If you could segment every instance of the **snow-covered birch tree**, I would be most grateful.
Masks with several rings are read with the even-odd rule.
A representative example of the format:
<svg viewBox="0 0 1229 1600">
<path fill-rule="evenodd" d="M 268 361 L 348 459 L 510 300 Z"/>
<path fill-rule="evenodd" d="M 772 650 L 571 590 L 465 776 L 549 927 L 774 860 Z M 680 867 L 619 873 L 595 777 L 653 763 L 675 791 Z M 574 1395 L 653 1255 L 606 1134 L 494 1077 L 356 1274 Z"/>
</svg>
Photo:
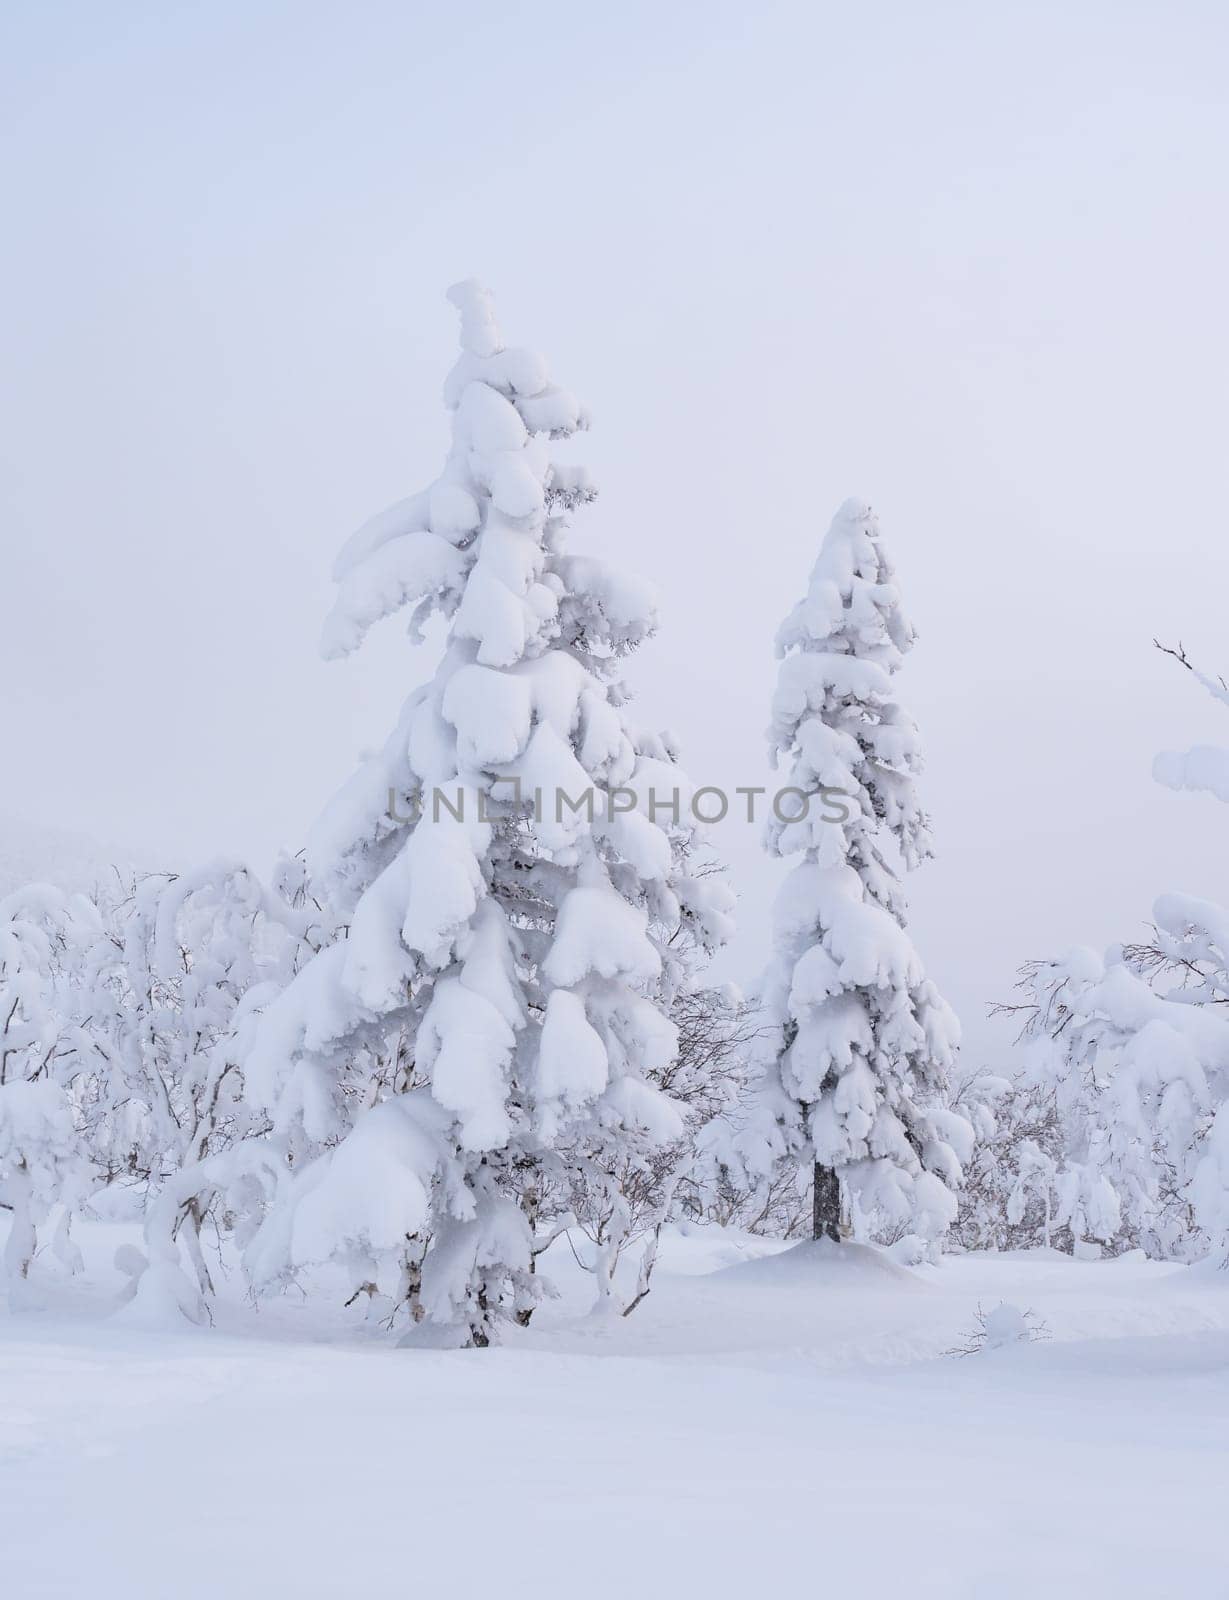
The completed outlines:
<svg viewBox="0 0 1229 1600">
<path fill-rule="evenodd" d="M 857 1229 L 911 1232 L 935 1241 L 955 1218 L 961 1159 L 971 1147 L 972 1129 L 946 1105 L 947 1077 L 959 1039 L 955 1018 L 932 984 L 908 935 L 901 875 L 931 855 L 930 830 L 914 786 L 922 755 L 917 727 L 897 695 L 895 674 L 914 641 L 873 511 L 858 501 L 841 506 L 823 542 L 806 594 L 786 619 L 776 639 L 780 664 L 769 739 L 775 766 L 788 776 L 765 839 L 770 855 L 796 860 L 775 905 L 772 954 L 761 988 L 764 1030 L 757 1101 L 741 1141 L 747 1165 L 767 1178 L 780 1162 L 809 1163 L 813 1170 L 813 1235 L 838 1239 L 844 1202 Z"/>
<path fill-rule="evenodd" d="M 723 936 L 726 892 L 687 868 L 690 828 L 649 802 L 684 785 L 667 746 L 635 735 L 625 715 L 621 663 L 655 627 L 650 591 L 567 545 L 568 515 L 594 497 L 586 473 L 558 462 L 551 447 L 586 425 L 576 398 L 552 382 L 539 356 L 504 345 L 486 290 L 467 282 L 449 292 L 461 318 L 461 355 L 444 388 L 453 437 L 443 472 L 431 486 L 365 525 L 337 562 L 338 600 L 324 632 L 326 655 L 349 654 L 377 621 L 408 608 L 414 637 L 432 617 L 447 625 L 440 662 L 430 681 L 410 693 L 393 734 L 329 806 L 310 842 L 311 873 L 347 927 L 267 1012 L 244 1070 L 248 1092 L 267 1103 L 290 1177 L 249 1253 L 255 1277 L 269 1282 L 326 1257 L 408 1303 L 424 1337 L 486 1345 L 506 1319 L 526 1320 L 542 1289 L 534 1268 L 543 1199 L 579 1178 L 605 1182 L 623 1155 L 666 1145 L 683 1131 L 679 1106 L 653 1082 L 674 1058 L 677 1033 L 667 1014 L 680 928 L 701 947 Z M 393 1080 L 374 1081 L 362 1064 L 395 1052 L 401 1065 Z"/>
</svg>

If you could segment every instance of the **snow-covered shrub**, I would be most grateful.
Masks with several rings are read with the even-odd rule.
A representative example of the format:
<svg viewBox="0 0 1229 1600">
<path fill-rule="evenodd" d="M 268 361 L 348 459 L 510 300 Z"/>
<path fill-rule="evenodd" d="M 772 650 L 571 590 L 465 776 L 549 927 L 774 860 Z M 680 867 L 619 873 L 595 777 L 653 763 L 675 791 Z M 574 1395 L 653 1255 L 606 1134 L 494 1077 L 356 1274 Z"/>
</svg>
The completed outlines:
<svg viewBox="0 0 1229 1600">
<path fill-rule="evenodd" d="M 74 1086 L 94 1171 L 102 1184 L 134 1187 L 145 1212 L 146 1249 L 168 1275 L 183 1249 L 192 1268 L 188 1284 L 177 1284 L 170 1298 L 203 1314 L 198 1297 L 213 1287 L 198 1238 L 208 1212 L 221 1223 L 220 1158 L 232 1148 L 268 1134 L 268 1120 L 244 1097 L 240 1064 L 259 1010 L 284 988 L 319 936 L 315 914 L 264 886 L 248 865 L 223 859 L 189 873 L 148 875 L 103 907 L 101 931 L 81 952 L 74 976 L 88 1014 L 82 1028 L 85 1067 Z M 146 1297 L 153 1293 L 152 1279 L 141 1286 Z M 256 1198 L 247 1194 L 239 1214 Z"/>
<path fill-rule="evenodd" d="M 383 751 L 366 763 L 326 810 L 308 845 L 313 878 L 347 931 L 313 958 L 265 1013 L 243 1067 L 247 1094 L 266 1110 L 287 1176 L 248 1256 L 255 1278 L 274 1283 L 319 1260 L 343 1261 L 355 1287 L 374 1282 L 424 1320 L 423 1336 L 486 1345 L 506 1319 L 526 1320 L 541 1292 L 535 1253 L 558 1219 L 547 1212 L 574 1184 L 617 1201 L 621 1168 L 679 1140 L 685 1113 L 660 1081 L 678 1053 L 670 999 L 691 977 L 677 950 L 709 947 L 726 932 L 727 891 L 687 865 L 694 830 L 651 801 L 687 787 L 666 740 L 637 736 L 625 716 L 622 660 L 653 632 L 655 608 L 646 587 L 567 547 L 568 515 L 594 496 L 585 472 L 557 462 L 550 446 L 586 426 L 583 410 L 533 353 L 504 346 L 486 292 L 469 282 L 450 291 L 461 318 L 461 355 L 444 388 L 453 437 L 442 475 L 428 488 L 372 520 L 347 544 L 337 563 L 338 600 L 324 632 L 326 655 L 350 653 L 376 621 L 409 607 L 413 634 L 434 616 L 448 628 L 433 679 L 411 693 Z M 372 1076 L 371 1062 L 395 1060 L 393 1076 Z"/>
<path fill-rule="evenodd" d="M 250 1133 L 261 1125 L 243 1101 L 239 1071 L 230 1046 L 245 1010 L 268 999 L 289 981 L 304 951 L 309 918 L 268 889 L 245 863 L 221 860 L 188 873 L 146 875 L 106 913 L 106 926 L 82 973 L 90 988 L 90 1036 L 103 1065 L 92 1121 L 98 1159 L 108 1176 L 153 1183 Z"/>
<path fill-rule="evenodd" d="M 69 1095 L 60 1084 L 50 1080 L 13 1079 L 0 1084 L 0 1197 L 12 1213 L 4 1260 L 10 1283 L 26 1278 L 37 1247 L 37 1229 L 57 1203 L 73 1204 L 85 1178 L 80 1137 Z"/>
<path fill-rule="evenodd" d="M 1112 1248 L 1128 1243 L 1122 1238 L 1120 1209 L 1115 1191 L 1095 1165 L 1079 1160 L 1067 1144 L 1065 1113 L 1060 1108 L 1058 1087 L 1045 1064 L 1045 1053 L 1034 1051 L 1032 1070 L 1021 1071 L 1011 1080 L 987 1073 L 968 1075 L 957 1085 L 952 1104 L 971 1122 L 977 1136 L 974 1151 L 966 1165 L 959 1214 L 951 1239 L 963 1248 L 1000 1250 L 1055 1247 L 1070 1251 L 1081 1241 L 1091 1238 Z"/>
<path fill-rule="evenodd" d="M 1154 1256 L 1196 1259 L 1215 1247 L 1221 1199 L 1213 1134 L 1216 1111 L 1229 1093 L 1229 1024 L 1212 1005 L 1190 1003 L 1182 987 L 1170 988 L 1147 947 L 1113 947 L 1103 956 L 1079 947 L 1057 961 L 1030 963 L 1023 971 L 1025 1037 L 1029 1047 L 1027 1071 L 1032 1084 L 1052 1086 L 1061 1133 L 1061 1158 L 1054 1182 L 1073 1243 L 1089 1238 L 1108 1243 L 1111 1249 L 1142 1248 Z M 1164 900 L 1156 907 L 1158 919 L 1168 909 Z"/>
<path fill-rule="evenodd" d="M 735 1150 L 732 1156 L 726 1139 L 715 1153 L 704 1190 L 704 1221 L 770 1238 L 795 1239 L 811 1238 L 813 1227 L 813 1187 L 811 1171 L 790 1163 L 781 1164 L 767 1177 L 757 1178 L 747 1173 Z"/>
<path fill-rule="evenodd" d="M 1051 1335 L 1048 1326 L 1033 1311 L 1004 1302 L 988 1311 L 978 1306 L 974 1326 L 962 1339 L 959 1345 L 945 1354 L 956 1356 L 972 1355 L 983 1351 L 1009 1348 L 1015 1345 L 1048 1339 Z"/>
<path fill-rule="evenodd" d="M 711 1156 L 714 1149 L 723 1148 L 737 1126 L 746 1092 L 750 1052 L 758 1035 L 758 1010 L 734 988 L 699 985 L 676 995 L 670 1014 L 678 1030 L 678 1055 L 662 1075 L 662 1085 L 685 1109 L 686 1141 L 693 1158 L 677 1186 L 676 1207 L 678 1216 L 698 1221 L 730 1221 L 731 1217 L 719 1215 L 731 1205 L 722 1188 L 726 1176 Z"/>
<path fill-rule="evenodd" d="M 175 1288 L 174 1299 L 202 1313 L 198 1295 L 212 1287 L 198 1238 L 207 1211 L 226 1191 L 219 1181 L 219 1159 L 239 1145 L 246 1151 L 228 1162 L 239 1173 L 264 1172 L 267 1162 L 246 1147 L 267 1137 L 270 1122 L 244 1095 L 240 1065 L 260 1010 L 287 985 L 299 964 L 325 937 L 320 914 L 293 862 L 279 867 L 279 892 L 269 891 L 243 863 L 220 861 L 188 874 L 155 874 L 98 892 L 98 901 L 32 884 L 0 903 L 0 1201 L 15 1209 L 8 1253 L 24 1277 L 37 1242 L 35 1229 L 56 1203 L 65 1206 L 56 1252 L 71 1261 L 66 1222 L 73 1209 L 97 1202 L 102 1189 L 126 1185 L 146 1215 L 147 1247 L 169 1273 L 182 1245 L 192 1265 L 191 1279 Z M 260 1197 L 249 1180 L 235 1215 L 259 1218 Z"/>
<path fill-rule="evenodd" d="M 1229 994 L 1229 913 L 1212 902 L 1190 895 L 1168 894 L 1156 901 L 1150 939 L 1100 954 L 1078 947 L 1056 961 L 1030 962 L 1022 971 L 1023 1000 L 1003 1009 L 1022 1015 L 1032 1082 L 1052 1087 L 1061 1134 L 1059 1169 L 1054 1184 L 1068 1215 L 1073 1247 L 1086 1237 L 1110 1241 L 1112 1248 L 1142 1247 L 1151 1254 L 1189 1260 L 1208 1255 L 1229 1262 L 1229 1021 L 1223 1013 Z M 1229 801 L 1229 751 L 1207 745 L 1182 753 L 1162 753 L 1154 763 L 1154 777 L 1170 788 L 1202 790 Z M 1219 703 L 1229 704 L 1229 687 L 1198 672 L 1180 647 L 1171 653 Z"/>
<path fill-rule="evenodd" d="M 90 1159 L 80 1107 L 73 1099 L 85 1058 L 82 999 L 79 975 L 81 953 L 98 935 L 101 924 L 91 901 L 46 885 L 31 885 L 0 900 L 0 1201 L 13 1212 L 4 1261 L 11 1281 L 26 1278 L 38 1243 L 37 1230 L 56 1203 L 75 1204 L 90 1181 Z"/>
<path fill-rule="evenodd" d="M 661 1228 L 671 1217 L 728 1221 L 732 1195 L 727 1172 L 713 1157 L 713 1149 L 723 1148 L 738 1111 L 746 1076 L 746 1052 L 755 1032 L 754 1008 L 731 989 L 695 983 L 681 987 L 663 1002 L 677 1033 L 677 1054 L 651 1078 L 679 1107 L 683 1127 L 676 1138 L 647 1150 L 615 1146 L 609 1149 L 606 1164 L 599 1176 L 585 1151 L 567 1155 L 563 1165 L 574 1173 L 567 1203 L 578 1230 L 593 1248 L 579 1259 L 598 1274 L 601 1306 L 612 1309 L 613 1273 L 624 1251 L 646 1240 L 634 1305 L 647 1294 Z M 737 1201 L 747 1203 L 752 1197 L 743 1191 Z"/>
<path fill-rule="evenodd" d="M 930 981 L 906 931 L 902 874 L 931 854 L 929 823 L 915 792 L 922 754 L 917 727 L 896 696 L 895 675 L 914 639 L 873 512 L 852 500 L 841 507 L 825 538 L 805 596 L 786 619 L 777 638 L 780 666 L 770 738 L 775 764 L 786 767 L 795 810 L 782 805 L 767 830 L 766 846 L 774 857 L 801 857 L 782 885 L 775 907 L 772 956 L 761 989 L 765 1032 L 759 1049 L 760 1089 L 740 1142 L 746 1168 L 766 1181 L 783 1162 L 813 1168 L 813 1233 L 839 1238 L 844 1209 L 856 1231 L 887 1237 L 906 1230 L 936 1241 L 955 1219 L 961 1160 L 973 1143 L 968 1123 L 946 1105 L 946 1083 L 959 1038 L 955 1018 Z"/>
</svg>

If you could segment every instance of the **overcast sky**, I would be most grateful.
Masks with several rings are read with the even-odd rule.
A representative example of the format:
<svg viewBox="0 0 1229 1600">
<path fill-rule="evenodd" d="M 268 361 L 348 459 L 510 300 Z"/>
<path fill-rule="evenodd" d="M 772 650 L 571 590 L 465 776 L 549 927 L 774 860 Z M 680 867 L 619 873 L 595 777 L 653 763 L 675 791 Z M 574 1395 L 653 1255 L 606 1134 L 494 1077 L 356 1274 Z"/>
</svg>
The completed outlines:
<svg viewBox="0 0 1229 1600">
<path fill-rule="evenodd" d="M 980 1054 L 1000 1047 L 981 1015 L 1026 956 L 1136 935 L 1161 890 L 1227 895 L 1227 815 L 1210 799 L 1162 792 L 1148 776 L 1156 748 L 1229 737 L 1223 712 L 1151 640 L 1181 638 L 1208 669 L 1229 671 L 1226 463 L 1229 10 L 1220 4 L 545 5 L 18 3 L 4 7 L 0 53 L 4 195 L 0 668 L 6 723 L 1 811 L 77 829 L 161 861 L 289 848 L 428 665 L 392 623 L 352 663 L 324 664 L 316 654 L 333 552 L 358 522 L 434 477 L 447 439 L 439 388 L 456 346 L 445 286 L 472 274 L 495 289 L 507 339 L 537 348 L 592 409 L 595 428 L 572 453 L 591 463 L 603 494 L 577 527 L 576 542 L 654 578 L 663 626 L 634 669 L 642 720 L 672 726 L 698 783 L 762 782 L 774 627 L 800 592 L 833 510 L 850 494 L 875 504 L 921 637 L 903 681 L 929 745 L 926 785 L 941 854 L 912 882 L 916 939 Z M 760 860 L 756 830 L 730 822 L 714 832 L 743 903 L 742 929 L 724 970 L 749 981 L 761 963 L 775 870 Z"/>
</svg>

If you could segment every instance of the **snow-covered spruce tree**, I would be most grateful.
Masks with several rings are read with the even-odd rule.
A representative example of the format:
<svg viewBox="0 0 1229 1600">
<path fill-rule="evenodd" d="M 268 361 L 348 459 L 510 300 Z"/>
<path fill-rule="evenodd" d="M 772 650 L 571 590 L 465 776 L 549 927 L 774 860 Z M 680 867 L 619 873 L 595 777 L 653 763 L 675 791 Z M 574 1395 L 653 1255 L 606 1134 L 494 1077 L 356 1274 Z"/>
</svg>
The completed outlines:
<svg viewBox="0 0 1229 1600">
<path fill-rule="evenodd" d="M 265 1015 L 245 1067 L 246 1092 L 267 1104 L 288 1175 L 248 1255 L 254 1279 L 273 1283 L 316 1261 L 341 1260 L 355 1289 L 368 1282 L 409 1306 L 423 1337 L 485 1346 L 506 1319 L 526 1320 L 541 1291 L 534 1255 L 554 1219 L 540 1214 L 544 1197 L 567 1191 L 578 1176 L 606 1183 L 624 1155 L 646 1153 L 679 1137 L 684 1120 L 672 1097 L 652 1083 L 676 1055 L 676 1031 L 666 1011 L 680 943 L 703 947 L 724 934 L 726 891 L 687 870 L 688 827 L 648 804 L 683 784 L 667 747 L 635 737 L 625 717 L 621 661 L 653 631 L 655 610 L 646 588 L 567 548 L 567 514 L 594 495 L 585 473 L 557 464 L 548 445 L 586 425 L 575 398 L 551 382 L 539 356 L 503 345 L 486 291 L 468 282 L 449 291 L 461 318 L 461 356 L 444 388 L 453 441 L 440 479 L 362 528 L 337 561 L 338 600 L 325 632 L 326 655 L 348 654 L 374 623 L 408 606 L 414 636 L 433 615 L 448 623 L 442 658 L 432 679 L 409 696 L 394 733 L 329 807 L 309 843 L 313 879 L 335 906 L 347 934 L 317 956 Z M 395 1073 L 374 1077 L 369 1064 L 393 1055 Z"/>
<path fill-rule="evenodd" d="M 822 545 L 805 597 L 788 616 L 777 637 L 780 669 L 769 736 L 775 765 L 788 776 L 765 846 L 775 857 L 801 857 L 782 885 L 775 907 L 772 957 L 761 987 L 764 1023 L 757 1102 L 741 1140 L 747 1166 L 767 1179 L 781 1161 L 813 1165 L 813 1237 L 840 1238 L 843 1191 L 855 1232 L 915 1234 L 934 1242 L 955 1218 L 962 1159 L 972 1146 L 972 1128 L 945 1104 L 947 1076 L 959 1040 L 956 1019 L 927 977 L 907 932 L 900 873 L 930 856 L 930 833 L 913 781 L 922 761 L 917 727 L 897 698 L 894 676 L 913 640 L 873 512 L 861 502 L 841 506 Z"/>
</svg>

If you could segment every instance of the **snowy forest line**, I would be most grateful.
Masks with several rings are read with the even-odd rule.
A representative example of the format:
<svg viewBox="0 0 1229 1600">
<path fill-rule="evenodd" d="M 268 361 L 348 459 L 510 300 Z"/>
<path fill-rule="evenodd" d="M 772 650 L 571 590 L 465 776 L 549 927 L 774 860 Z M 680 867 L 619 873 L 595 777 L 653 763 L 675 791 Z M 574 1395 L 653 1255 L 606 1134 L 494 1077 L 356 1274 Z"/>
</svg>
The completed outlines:
<svg viewBox="0 0 1229 1600">
<path fill-rule="evenodd" d="M 553 1286 L 538 1260 L 565 1235 L 604 1315 L 631 1314 L 651 1290 L 661 1230 L 673 1220 L 719 1224 L 773 1237 L 875 1242 L 904 1265 L 959 1252 L 1051 1245 L 1079 1257 L 1141 1250 L 1163 1261 L 1229 1258 L 1229 913 L 1208 901 L 1168 894 L 1152 910 L 1151 937 L 1101 953 L 1078 947 L 1022 968 L 1017 1066 L 1009 1077 L 960 1058 L 958 1025 L 909 937 L 905 881 L 932 857 L 920 734 L 899 689 L 913 634 L 874 511 L 848 500 L 823 536 L 805 593 L 781 625 L 769 739 L 783 788 L 846 802 L 767 818 L 765 856 L 786 865 L 760 985 L 747 997 L 709 979 L 708 966 L 732 930 L 737 903 L 713 842 L 691 816 L 652 809 L 650 791 L 691 793 L 682 751 L 634 719 L 622 665 L 659 626 L 650 587 L 569 543 L 595 489 L 584 469 L 554 451 L 587 427 L 584 409 L 532 352 L 504 345 L 487 292 L 469 282 L 452 289 L 462 351 L 444 387 L 452 444 L 438 480 L 365 524 L 339 554 L 324 653 L 347 656 L 378 622 L 407 612 L 410 635 L 439 643 L 435 675 L 410 690 L 386 743 L 327 805 L 301 853 L 281 859 L 267 882 L 242 861 L 104 883 L 92 896 L 34 884 L 0 901 L 0 1200 L 11 1214 L 4 1262 L 15 1301 L 80 1264 L 72 1223 L 77 1216 L 139 1220 L 141 1240 L 116 1256 L 136 1311 L 206 1323 L 220 1293 L 327 1293 L 413 1344 L 486 1346 L 530 1320 Z M 1229 800 L 1229 751 L 1203 747 L 1157 756 L 1157 781 Z M 518 794 L 636 794 L 635 807 L 523 807 Z M 413 810 L 413 796 L 436 785 L 473 799 L 456 813 Z M 1229 704 L 1225 684 L 1199 671 L 1179 647 L 1172 653 L 1214 699 Z"/>
</svg>

